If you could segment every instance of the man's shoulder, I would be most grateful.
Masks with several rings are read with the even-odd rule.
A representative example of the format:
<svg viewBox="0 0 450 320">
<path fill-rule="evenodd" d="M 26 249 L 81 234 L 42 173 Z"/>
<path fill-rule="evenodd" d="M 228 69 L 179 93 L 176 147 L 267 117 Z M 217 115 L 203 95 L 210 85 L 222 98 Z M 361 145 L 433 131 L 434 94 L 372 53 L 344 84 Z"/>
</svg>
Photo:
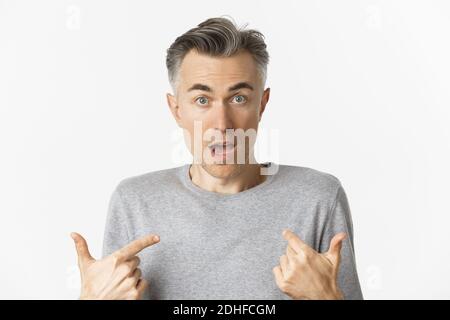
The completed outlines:
<svg viewBox="0 0 450 320">
<path fill-rule="evenodd" d="M 170 190 L 175 185 L 180 183 L 179 177 L 182 170 L 183 166 L 178 166 L 180 167 L 176 167 L 158 170 L 145 173 L 124 178 L 118 184 L 116 188 L 120 193 L 130 195 L 130 194 L 139 195 L 143 193 L 150 194 L 155 194 L 161 191 Z"/>
<path fill-rule="evenodd" d="M 285 184 L 294 189 L 307 191 L 315 193 L 320 193 L 335 194 L 338 189 L 342 187 L 341 182 L 334 174 L 303 166 L 287 165 L 280 165 L 279 171 L 280 179 L 284 180 Z"/>
</svg>

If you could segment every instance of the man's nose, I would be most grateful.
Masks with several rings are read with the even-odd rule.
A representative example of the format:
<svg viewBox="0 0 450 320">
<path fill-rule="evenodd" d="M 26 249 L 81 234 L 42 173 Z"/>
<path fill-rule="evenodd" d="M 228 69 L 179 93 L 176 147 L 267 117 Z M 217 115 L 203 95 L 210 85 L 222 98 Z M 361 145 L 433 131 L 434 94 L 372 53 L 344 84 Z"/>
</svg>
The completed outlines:
<svg viewBox="0 0 450 320">
<path fill-rule="evenodd" d="M 233 129 L 234 125 L 230 109 L 226 104 L 222 103 L 218 103 L 218 104 L 214 106 L 212 111 L 213 111 L 211 115 L 211 125 L 215 128 L 213 129 L 219 130 L 223 133 L 225 134 L 226 133 L 226 129 Z"/>
</svg>

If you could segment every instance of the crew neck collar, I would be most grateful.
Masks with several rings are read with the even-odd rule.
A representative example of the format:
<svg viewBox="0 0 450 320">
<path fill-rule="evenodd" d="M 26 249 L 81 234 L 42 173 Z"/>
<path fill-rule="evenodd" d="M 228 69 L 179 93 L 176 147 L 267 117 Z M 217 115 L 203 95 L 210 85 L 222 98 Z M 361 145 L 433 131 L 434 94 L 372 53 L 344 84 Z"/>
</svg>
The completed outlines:
<svg viewBox="0 0 450 320">
<path fill-rule="evenodd" d="M 194 184 L 191 180 L 189 170 L 192 164 L 184 164 L 181 169 L 181 177 L 184 184 L 188 189 L 197 194 L 211 199 L 218 200 L 228 200 L 235 199 L 247 196 L 258 192 L 267 187 L 271 183 L 274 178 L 274 175 L 267 175 L 266 180 L 261 183 L 257 185 L 239 192 L 232 194 L 227 194 L 205 190 Z M 261 166 L 269 167 L 274 164 L 271 162 L 267 162 L 265 163 L 261 163 Z"/>
</svg>

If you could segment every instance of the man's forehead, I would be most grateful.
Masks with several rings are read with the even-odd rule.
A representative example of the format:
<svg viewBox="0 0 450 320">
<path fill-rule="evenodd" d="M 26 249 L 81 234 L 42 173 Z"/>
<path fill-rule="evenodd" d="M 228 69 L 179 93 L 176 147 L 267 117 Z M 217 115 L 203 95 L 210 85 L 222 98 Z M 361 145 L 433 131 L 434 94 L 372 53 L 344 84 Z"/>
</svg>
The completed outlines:
<svg viewBox="0 0 450 320">
<path fill-rule="evenodd" d="M 228 88 L 239 83 L 246 83 L 250 87 L 254 88 L 257 80 L 257 70 L 252 57 L 249 53 L 245 52 L 234 55 L 230 57 L 214 57 L 203 54 L 199 54 L 195 52 L 189 52 L 183 60 L 180 70 L 181 85 L 185 88 L 190 88 L 197 84 L 201 84 L 206 85 L 211 88 L 215 86 L 221 86 L 218 89 Z"/>
</svg>

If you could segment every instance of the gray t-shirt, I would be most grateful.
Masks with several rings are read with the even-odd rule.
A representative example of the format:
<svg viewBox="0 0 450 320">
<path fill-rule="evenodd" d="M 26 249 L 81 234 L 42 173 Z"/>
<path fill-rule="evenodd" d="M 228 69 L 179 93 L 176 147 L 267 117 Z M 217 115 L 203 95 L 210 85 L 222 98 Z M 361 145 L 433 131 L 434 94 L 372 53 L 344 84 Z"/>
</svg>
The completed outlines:
<svg viewBox="0 0 450 320">
<path fill-rule="evenodd" d="M 283 229 L 289 228 L 314 249 L 320 252 L 327 251 L 332 237 L 339 232 L 346 232 L 349 236 L 343 241 L 338 283 L 344 294 L 345 299 L 363 299 L 357 273 L 353 242 L 353 226 L 348 201 L 340 182 L 335 176 L 309 168 L 284 165 L 279 165 L 276 175 L 269 175 L 263 183 L 239 193 L 226 195 L 204 190 L 193 184 L 189 176 L 190 164 L 149 173 L 125 179 L 119 183 L 112 195 L 107 216 L 102 256 L 108 255 L 137 238 L 152 233 L 160 235 L 160 242 L 140 252 L 142 276 L 150 282 L 144 299 L 262 299 L 289 300 L 290 298 L 277 287 L 272 270 L 286 250 L 287 242 L 282 236 Z"/>
</svg>

